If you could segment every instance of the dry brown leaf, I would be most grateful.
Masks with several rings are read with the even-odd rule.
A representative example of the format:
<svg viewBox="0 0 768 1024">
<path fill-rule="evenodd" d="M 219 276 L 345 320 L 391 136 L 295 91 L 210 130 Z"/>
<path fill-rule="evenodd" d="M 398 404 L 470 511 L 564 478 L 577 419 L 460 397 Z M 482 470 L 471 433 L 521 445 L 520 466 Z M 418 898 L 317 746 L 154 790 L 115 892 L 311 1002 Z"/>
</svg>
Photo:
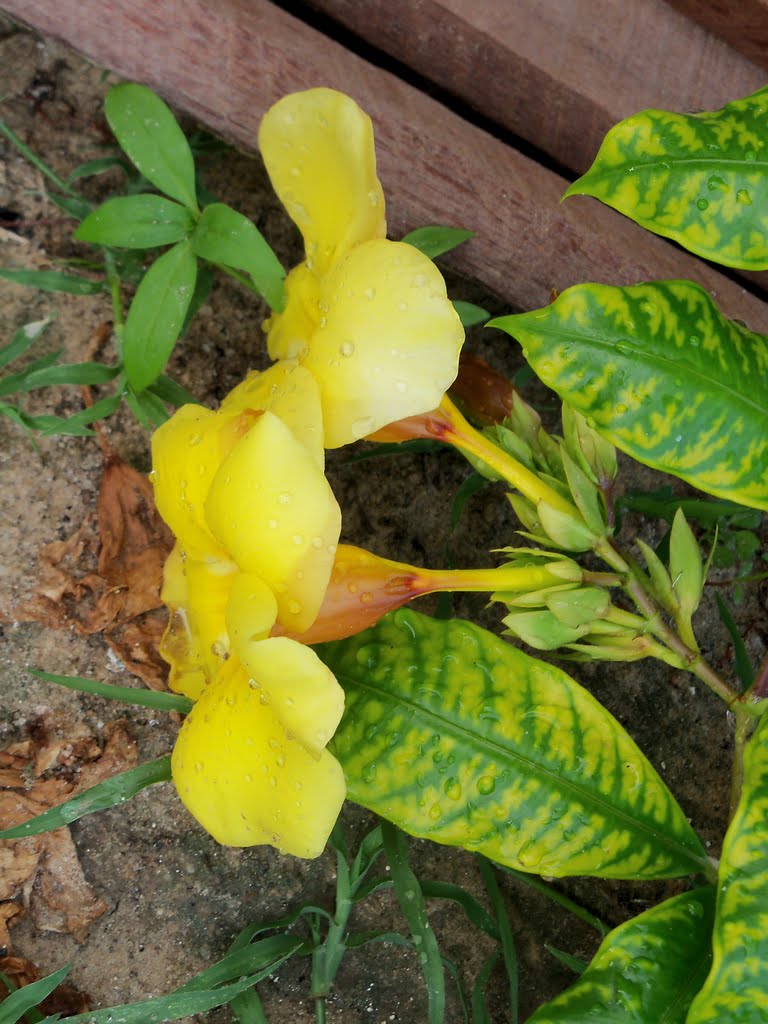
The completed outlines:
<svg viewBox="0 0 768 1024">
<path fill-rule="evenodd" d="M 38 621 L 55 628 L 73 628 L 80 634 L 101 633 L 129 671 L 141 677 L 152 689 L 164 689 L 167 668 L 156 652 L 166 619 L 160 598 L 164 563 L 172 545 L 172 536 L 157 512 L 149 479 L 113 454 L 102 440 L 105 459 L 96 515 L 87 519 L 68 539 L 47 544 L 39 554 L 41 573 L 32 599 L 13 611 L 14 619 Z"/>
<path fill-rule="evenodd" d="M 93 1003 L 88 995 L 79 991 L 75 987 L 65 982 L 58 986 L 48 997 L 39 1004 L 39 1008 L 43 1014 L 48 1015 L 59 1013 L 66 1016 L 89 1012 Z M 13 956 L 2 956 L 0 960 L 0 972 L 18 988 L 31 984 L 43 976 L 37 966 L 29 959 Z M 7 986 L 0 982 L 0 999 L 10 994 Z"/>
<path fill-rule="evenodd" d="M 52 737 L 43 719 L 33 723 L 31 740 L 0 753 L 0 765 L 10 786 L 0 788 L 0 828 L 7 828 L 27 820 L 115 774 L 136 765 L 136 744 L 121 720 L 106 728 L 106 744 L 102 750 L 92 737 L 79 728 L 67 739 Z M 62 829 L 0 844 L 0 945 L 10 948 L 7 924 L 12 918 L 28 911 L 39 929 L 69 933 L 81 942 L 93 921 L 106 911 L 107 905 L 95 895 L 84 876 L 68 829 Z M 46 766 L 38 777 L 37 766 Z"/>
</svg>

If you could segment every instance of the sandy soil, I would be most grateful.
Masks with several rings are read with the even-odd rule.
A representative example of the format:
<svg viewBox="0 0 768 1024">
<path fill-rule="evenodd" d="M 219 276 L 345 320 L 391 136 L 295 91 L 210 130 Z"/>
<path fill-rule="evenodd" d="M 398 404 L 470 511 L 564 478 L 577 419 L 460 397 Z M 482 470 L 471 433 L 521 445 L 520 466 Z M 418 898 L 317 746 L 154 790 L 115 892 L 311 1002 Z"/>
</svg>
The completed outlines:
<svg viewBox="0 0 768 1024">
<path fill-rule="evenodd" d="M 168 991 L 217 958 L 242 926 L 278 917 L 306 899 L 332 906 L 335 868 L 330 854 L 308 864 L 265 849 L 242 851 L 220 848 L 186 814 L 169 785 L 145 792 L 127 805 L 85 819 L 71 828 L 86 877 L 108 908 L 81 943 L 69 935 L 36 930 L 30 916 L 12 930 L 16 952 L 34 960 L 45 974 L 72 960 L 71 978 L 99 1007 Z M 101 639 L 13 620 L 13 610 L 34 590 L 40 546 L 69 535 L 93 510 L 103 461 L 93 440 L 62 438 L 43 441 L 36 452 L 15 426 L 0 418 L 0 608 L 10 619 L 3 627 L 0 746 L 24 738 L 40 715 L 61 735 L 84 725 L 97 738 L 120 715 L 127 719 L 142 762 L 170 750 L 176 727 L 169 718 L 44 685 L 27 675 L 26 666 L 135 684 Z M 715 699 L 698 693 L 690 678 L 653 665 L 594 668 L 575 672 L 630 730 L 716 852 L 727 814 L 730 730 Z M 14 29 L 0 18 L 0 95 L 4 96 L 2 116 L 60 175 L 103 152 L 108 137 L 100 109 L 110 79 L 68 49 Z M 329 473 L 345 514 L 344 538 L 416 564 L 442 564 L 452 493 L 467 473 L 466 465 L 452 454 L 411 455 L 350 465 L 344 453 L 332 459 Z M 265 363 L 260 326 L 264 313 L 240 287 L 221 280 L 174 360 L 170 371 L 192 392 L 214 404 L 252 367 Z M 46 196 L 44 180 L 6 141 L 0 141 L 1 265 L 42 268 L 85 251 L 70 240 L 71 225 Z M 423 1021 L 426 1003 L 415 956 L 401 948 L 374 946 L 347 955 L 328 1009 L 335 1024 Z M 519 951 L 522 1017 L 573 978 L 544 949 L 545 942 L 586 958 L 596 949 L 594 933 L 512 878 L 501 878 Z M 111 317 L 106 299 L 44 294 L 1 283 L 0 340 L 5 341 L 19 325 L 57 314 L 43 345 L 64 350 L 66 360 L 80 361 L 96 328 Z M 267 187 L 259 160 L 232 153 L 210 166 L 205 179 L 213 193 L 255 219 L 289 266 L 299 258 L 296 236 Z M 498 491 L 489 488 L 470 502 L 452 550 L 457 564 L 492 564 L 488 549 L 512 542 L 513 522 Z M 631 885 L 572 880 L 559 885 L 613 925 L 679 889 L 679 883 Z M 261 988 L 271 1024 L 311 1020 L 308 961 L 293 961 Z M 490 948 L 455 909 L 434 902 L 430 915 L 445 952 L 472 980 Z M 413 863 L 421 877 L 458 882 L 483 900 L 478 868 L 470 854 L 413 841 Z M 142 471 L 148 468 L 148 436 L 123 412 L 109 421 L 109 440 L 122 457 Z M 393 898 L 373 896 L 354 918 L 360 928 L 404 928 Z M 499 334 L 474 332 L 469 344 L 512 373 L 519 357 Z M 28 409 L 66 414 L 80 408 L 78 390 L 68 387 L 30 398 Z M 729 658 L 727 640 L 711 609 L 701 634 L 716 665 Z M 450 280 L 451 294 L 500 311 L 497 301 L 469 282 Z M 738 609 L 759 654 L 757 598 L 752 595 Z M 360 836 L 372 824 L 369 815 L 349 805 L 344 813 L 352 836 Z M 492 984 L 492 1019 L 501 1023 L 508 1019 L 501 977 Z M 457 602 L 457 612 L 495 626 L 480 600 Z M 116 179 L 106 175 L 83 186 L 90 197 L 106 195 Z M 658 482 L 642 471 L 630 479 L 638 487 Z M 460 1020 L 459 1006 L 451 993 L 448 1020 Z M 532 396 L 551 413 L 552 402 L 535 389 Z M 230 1019 L 223 1009 L 206 1016 L 213 1022 Z"/>
</svg>

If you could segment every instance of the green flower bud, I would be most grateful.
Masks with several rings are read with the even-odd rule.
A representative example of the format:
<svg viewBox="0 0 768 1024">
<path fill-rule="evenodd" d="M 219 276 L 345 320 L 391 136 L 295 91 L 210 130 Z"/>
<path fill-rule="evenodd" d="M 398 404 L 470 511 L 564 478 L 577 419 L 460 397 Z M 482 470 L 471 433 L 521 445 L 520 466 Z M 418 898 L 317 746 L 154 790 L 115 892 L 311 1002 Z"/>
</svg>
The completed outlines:
<svg viewBox="0 0 768 1024">
<path fill-rule="evenodd" d="M 572 513 L 567 513 L 553 507 L 544 501 L 540 501 L 536 508 L 542 529 L 554 544 L 566 550 L 575 552 L 584 551 L 592 549 L 599 538 L 589 527 L 576 507 L 573 507 Z"/>
<path fill-rule="evenodd" d="M 549 594 L 546 599 L 546 604 L 550 611 L 557 617 L 560 622 L 569 627 L 576 628 L 587 625 L 591 628 L 592 623 L 603 618 L 608 612 L 611 607 L 611 598 L 609 592 L 600 587 L 585 587 L 577 589 L 573 589 L 565 593 L 554 591 Z"/>
<path fill-rule="evenodd" d="M 532 647 L 541 650 L 552 650 L 575 641 L 588 632 L 589 626 L 572 628 L 565 625 L 548 609 L 536 611 L 513 613 L 505 617 L 502 621 L 508 628 L 509 633 L 521 639 Z"/>
<path fill-rule="evenodd" d="M 608 528 L 603 513 L 598 489 L 596 485 L 590 478 L 577 464 L 564 449 L 562 453 L 563 465 L 564 470 L 572 496 L 587 525 L 599 536 L 605 536 Z"/>
<path fill-rule="evenodd" d="M 593 482 L 602 488 L 607 487 L 616 477 L 618 472 L 616 453 L 614 446 L 594 430 L 583 416 L 567 404 L 563 402 L 562 417 L 565 444 L 570 455 Z"/>
</svg>

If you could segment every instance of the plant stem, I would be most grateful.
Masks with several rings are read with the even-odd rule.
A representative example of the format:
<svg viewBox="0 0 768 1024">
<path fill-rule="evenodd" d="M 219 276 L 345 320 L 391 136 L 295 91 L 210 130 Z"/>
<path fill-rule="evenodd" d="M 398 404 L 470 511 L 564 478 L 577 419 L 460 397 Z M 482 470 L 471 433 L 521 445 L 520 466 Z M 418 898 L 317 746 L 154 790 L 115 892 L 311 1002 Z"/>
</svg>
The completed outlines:
<svg viewBox="0 0 768 1024">
<path fill-rule="evenodd" d="M 681 666 L 693 674 L 725 701 L 730 708 L 743 703 L 742 695 L 725 681 L 705 660 L 698 651 L 691 649 L 664 620 L 660 610 L 645 588 L 631 559 L 625 557 L 611 540 L 605 538 L 595 548 L 595 552 L 614 569 L 626 576 L 625 589 L 649 624 L 651 630 L 681 662 Z"/>
<path fill-rule="evenodd" d="M 116 266 L 113 253 L 105 247 L 104 252 L 104 266 L 112 304 L 114 324 L 113 328 L 118 356 L 122 360 L 122 346 L 124 323 L 124 310 L 121 292 L 121 281 Z"/>
</svg>

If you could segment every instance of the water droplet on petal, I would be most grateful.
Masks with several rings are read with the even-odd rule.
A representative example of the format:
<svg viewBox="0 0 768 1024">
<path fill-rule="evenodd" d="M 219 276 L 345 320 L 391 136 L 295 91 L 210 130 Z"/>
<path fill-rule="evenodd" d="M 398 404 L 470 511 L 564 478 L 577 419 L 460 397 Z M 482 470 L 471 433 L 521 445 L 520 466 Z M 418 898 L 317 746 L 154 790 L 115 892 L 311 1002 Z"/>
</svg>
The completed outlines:
<svg viewBox="0 0 768 1024">
<path fill-rule="evenodd" d="M 342 343 L 339 349 L 340 355 L 346 358 L 350 357 L 354 354 L 355 350 L 355 346 L 353 342 L 347 340 Z"/>
<path fill-rule="evenodd" d="M 292 499 L 292 495 L 288 492 L 283 492 L 279 494 L 278 500 L 280 504 L 286 505 L 290 503 Z"/>
</svg>

